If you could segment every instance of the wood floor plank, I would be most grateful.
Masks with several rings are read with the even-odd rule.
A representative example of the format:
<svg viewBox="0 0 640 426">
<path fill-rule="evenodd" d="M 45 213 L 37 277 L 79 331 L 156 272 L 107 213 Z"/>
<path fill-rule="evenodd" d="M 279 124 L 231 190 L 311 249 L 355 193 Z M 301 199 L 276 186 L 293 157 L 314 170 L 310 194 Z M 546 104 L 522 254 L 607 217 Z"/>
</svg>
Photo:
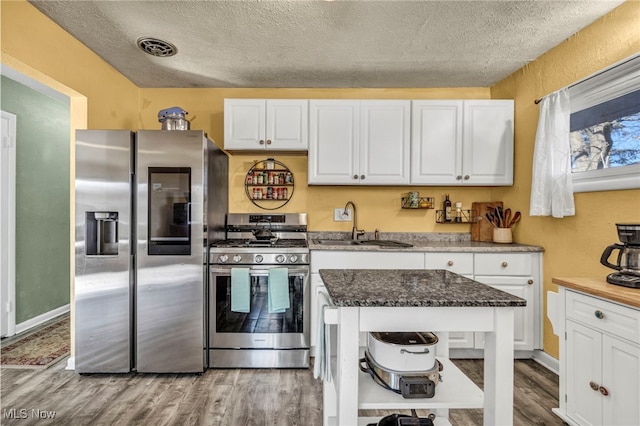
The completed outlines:
<svg viewBox="0 0 640 426">
<path fill-rule="evenodd" d="M 23 409 L 42 409 L 56 412 L 55 420 L 47 424 L 100 425 L 163 425 L 268 426 L 281 425 L 322 426 L 322 386 L 320 381 L 313 379 L 312 369 L 224 369 L 208 370 L 201 375 L 151 374 L 105 374 L 81 375 L 64 369 L 67 361 L 63 361 L 50 368 L 41 370 L 2 369 L 0 373 L 1 391 L 0 414 Z M 562 425 L 562 421 L 551 412 L 551 408 L 558 406 L 558 377 L 532 360 L 517 360 L 514 369 L 514 425 Z M 450 410 L 450 420 L 453 425 L 464 426 L 481 425 L 483 420 L 482 410 Z M 455 364 L 479 386 L 483 385 L 483 360 L 453 360 Z M 4 425 L 30 425 L 43 424 L 42 420 L 34 418 L 16 419 L 3 416 L 0 421 Z M 362 415 L 382 416 L 391 412 L 378 410 L 361 410 Z M 420 410 L 418 414 L 427 415 L 426 411 Z"/>
</svg>

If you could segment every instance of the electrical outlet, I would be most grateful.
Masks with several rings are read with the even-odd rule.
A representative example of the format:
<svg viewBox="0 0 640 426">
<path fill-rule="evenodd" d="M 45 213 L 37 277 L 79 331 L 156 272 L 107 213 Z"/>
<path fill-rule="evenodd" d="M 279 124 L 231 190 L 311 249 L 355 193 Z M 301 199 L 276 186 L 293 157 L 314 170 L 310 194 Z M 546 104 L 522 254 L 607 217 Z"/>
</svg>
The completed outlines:
<svg viewBox="0 0 640 426">
<path fill-rule="evenodd" d="M 351 221 L 352 219 L 352 210 L 347 208 L 346 212 L 343 208 L 335 208 L 334 211 L 334 221 L 338 222 L 339 221 Z"/>
</svg>

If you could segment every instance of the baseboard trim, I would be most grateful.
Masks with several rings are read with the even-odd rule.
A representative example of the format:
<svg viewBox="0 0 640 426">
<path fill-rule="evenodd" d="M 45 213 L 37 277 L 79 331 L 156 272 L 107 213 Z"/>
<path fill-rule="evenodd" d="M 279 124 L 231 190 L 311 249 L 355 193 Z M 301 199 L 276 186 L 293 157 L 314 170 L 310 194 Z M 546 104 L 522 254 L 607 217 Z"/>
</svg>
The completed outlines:
<svg viewBox="0 0 640 426">
<path fill-rule="evenodd" d="M 15 334 L 19 334 L 29 330 L 48 321 L 66 313 L 70 311 L 70 304 L 67 304 L 60 307 L 42 314 L 23 322 L 16 324 L 15 329 Z"/>
<path fill-rule="evenodd" d="M 541 350 L 535 350 L 532 359 L 544 367 L 553 372 L 557 375 L 559 375 L 559 361 L 551 356 L 547 353 Z"/>
<path fill-rule="evenodd" d="M 64 369 L 69 370 L 75 370 L 75 358 L 74 356 L 70 356 L 68 359 L 66 368 Z"/>
</svg>

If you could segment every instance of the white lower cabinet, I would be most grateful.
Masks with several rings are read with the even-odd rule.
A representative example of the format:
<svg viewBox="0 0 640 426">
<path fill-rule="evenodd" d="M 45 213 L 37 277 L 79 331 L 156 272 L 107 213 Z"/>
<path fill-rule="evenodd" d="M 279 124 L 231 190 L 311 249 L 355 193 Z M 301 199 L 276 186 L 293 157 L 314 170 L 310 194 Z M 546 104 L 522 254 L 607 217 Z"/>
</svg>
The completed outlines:
<svg viewBox="0 0 640 426">
<path fill-rule="evenodd" d="M 476 276 L 475 280 L 482 283 L 524 299 L 527 301 L 527 306 L 515 308 L 514 339 L 514 350 L 530 351 L 534 349 L 534 327 L 533 320 L 535 307 L 533 303 L 534 295 L 533 277 L 529 276 L 506 276 L 502 277 L 498 276 Z M 483 334 L 477 334 L 475 341 L 475 348 L 480 349 L 484 348 L 484 341 Z"/>
<path fill-rule="evenodd" d="M 640 311 L 576 292 L 566 291 L 566 310 L 565 331 L 564 356 L 561 360 L 561 382 L 564 386 L 564 396 L 560 395 L 560 414 L 564 414 L 570 424 L 616 426 L 640 425 L 640 345 L 638 341 L 640 318 Z M 635 336 L 635 341 L 623 338 L 617 334 L 618 329 L 629 336 Z"/>
<path fill-rule="evenodd" d="M 417 252 L 406 253 L 396 252 L 367 252 L 318 250 L 320 251 L 311 251 L 310 273 L 311 291 L 311 347 L 315 347 L 317 340 L 317 331 L 319 318 L 318 301 L 318 292 L 328 292 L 319 274 L 319 269 L 424 269 L 424 254 Z M 366 334 L 360 336 L 361 342 L 366 342 Z"/>
<path fill-rule="evenodd" d="M 316 332 L 318 324 L 317 291 L 326 291 L 318 273 L 319 269 L 441 269 L 450 271 L 478 281 L 527 300 L 527 307 L 516 308 L 514 330 L 514 350 L 521 351 L 526 356 L 535 349 L 541 349 L 541 327 L 541 254 L 537 252 L 472 253 L 452 252 L 378 252 L 334 251 L 318 250 L 311 253 L 311 347 L 316 345 Z M 484 349 L 484 333 L 456 332 L 451 331 L 449 335 L 449 347 L 453 349 L 480 350 Z M 482 351 L 475 351 L 478 355 L 482 356 Z"/>
<path fill-rule="evenodd" d="M 474 258 L 474 253 L 459 253 L 453 252 L 431 253 L 425 253 L 425 269 L 441 269 L 450 271 L 464 276 L 473 280 Z M 474 332 L 449 332 L 449 347 L 456 349 L 465 349 L 474 348 L 475 344 Z"/>
<path fill-rule="evenodd" d="M 540 253 L 508 253 L 476 253 L 474 261 L 474 276 L 475 280 L 524 299 L 528 302 L 526 306 L 516 308 L 514 330 L 514 351 L 531 351 L 541 348 L 541 306 L 540 302 L 541 280 L 541 264 Z M 478 334 L 475 339 L 475 349 L 484 349 L 484 335 Z"/>
<path fill-rule="evenodd" d="M 541 272 L 541 261 L 539 253 L 466 253 L 450 252 L 434 253 L 430 252 L 425 254 L 425 269 L 442 269 L 457 273 L 524 299 L 527 301 L 527 307 L 516 308 L 514 331 L 514 350 L 528 352 L 541 348 L 541 317 L 538 312 L 540 308 Z M 457 349 L 484 349 L 484 333 L 475 334 L 470 332 L 450 332 L 449 341 L 450 348 Z"/>
</svg>

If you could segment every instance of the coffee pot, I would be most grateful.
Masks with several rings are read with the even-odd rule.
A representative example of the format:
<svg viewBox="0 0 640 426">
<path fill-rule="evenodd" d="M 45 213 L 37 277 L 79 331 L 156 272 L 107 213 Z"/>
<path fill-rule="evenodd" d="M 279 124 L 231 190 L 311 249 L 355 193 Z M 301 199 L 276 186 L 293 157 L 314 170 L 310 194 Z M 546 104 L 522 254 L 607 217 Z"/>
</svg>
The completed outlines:
<svg viewBox="0 0 640 426">
<path fill-rule="evenodd" d="M 619 238 L 622 244 L 616 243 L 605 248 L 600 260 L 601 264 L 618 271 L 607 276 L 607 282 L 613 284 L 636 288 L 640 288 L 640 224 L 616 224 Z M 618 251 L 617 260 L 615 264 L 608 262 L 614 251 Z"/>
</svg>

